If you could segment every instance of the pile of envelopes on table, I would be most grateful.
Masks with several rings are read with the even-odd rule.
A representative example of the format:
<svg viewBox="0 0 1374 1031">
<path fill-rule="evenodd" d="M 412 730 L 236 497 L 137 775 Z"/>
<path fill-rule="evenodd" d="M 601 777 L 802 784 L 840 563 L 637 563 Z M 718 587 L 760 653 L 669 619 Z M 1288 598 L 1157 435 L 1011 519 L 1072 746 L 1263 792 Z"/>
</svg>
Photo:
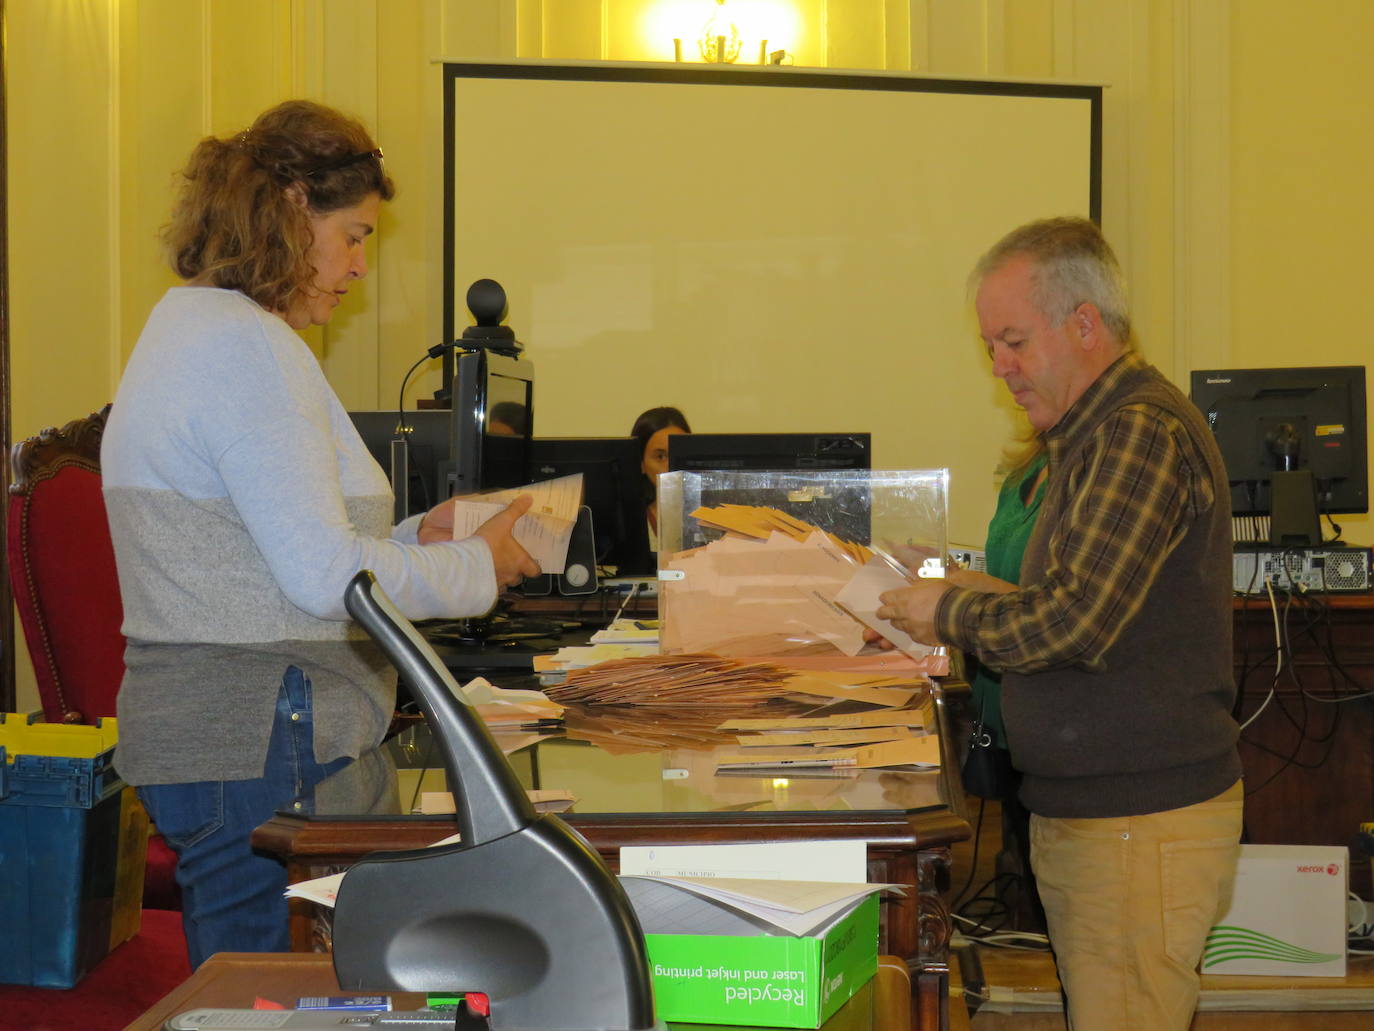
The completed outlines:
<svg viewBox="0 0 1374 1031">
<path fill-rule="evenodd" d="M 605 641 L 538 667 L 549 697 L 569 707 L 569 734 L 584 723 L 603 748 L 643 746 L 671 727 L 673 740 L 689 736 L 718 751 L 719 766 L 810 763 L 857 767 L 939 765 L 939 743 L 927 718 L 934 678 L 949 672 L 946 650 L 919 644 L 876 616 L 881 593 L 912 584 L 917 575 L 892 557 L 891 541 L 924 557 L 945 555 L 948 474 L 943 470 L 909 472 L 831 470 L 820 472 L 674 472 L 661 477 L 658 653 L 649 653 L 647 639 L 632 646 Z M 771 729 L 787 738 L 734 740 L 734 721 L 751 717 L 783 722 Z M 861 715 L 873 718 L 855 725 L 807 728 L 786 721 Z M 875 631 L 896 647 L 879 650 L 870 631 Z"/>
<path fill-rule="evenodd" d="M 723 529 L 724 535 L 706 545 L 663 557 L 660 565 L 661 649 L 665 654 L 708 653 L 725 656 L 809 657 L 823 668 L 828 656 L 837 670 L 869 647 L 864 630 L 876 630 L 912 661 L 903 665 L 911 672 L 939 675 L 949 670 L 944 650 L 922 645 L 876 616 L 879 594 L 910 583 L 905 570 L 892 559 L 863 544 L 847 541 L 776 509 L 737 505 L 723 505 L 692 512 L 698 523 Z"/>
</svg>

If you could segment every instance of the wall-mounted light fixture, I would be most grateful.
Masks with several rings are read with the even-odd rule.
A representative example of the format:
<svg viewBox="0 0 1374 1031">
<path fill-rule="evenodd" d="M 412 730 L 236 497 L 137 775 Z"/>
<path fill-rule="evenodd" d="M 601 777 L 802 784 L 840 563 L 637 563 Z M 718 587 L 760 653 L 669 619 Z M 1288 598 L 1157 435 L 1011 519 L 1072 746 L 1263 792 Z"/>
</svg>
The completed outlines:
<svg viewBox="0 0 1374 1031">
<path fill-rule="evenodd" d="M 755 5 L 749 5 L 749 10 L 736 11 L 730 0 L 713 0 L 709 16 L 694 40 L 701 60 L 707 63 L 737 63 L 745 51 L 745 36 L 763 35 L 761 22 L 771 22 L 771 10 L 761 19 Z M 757 64 L 791 64 L 791 55 L 784 49 L 769 50 L 769 38 L 759 38 L 757 46 Z M 674 36 L 674 61 L 683 62 L 684 38 Z M 752 19 L 751 23 L 741 32 L 741 24 Z M 752 41 L 749 45 L 749 54 L 754 53 Z M 772 5 L 763 5 L 766 11 Z"/>
<path fill-rule="evenodd" d="M 717 6 L 705 24 L 698 40 L 698 48 L 704 61 L 708 63 L 733 63 L 738 59 L 742 45 L 738 28 L 727 5 L 727 0 L 715 0 Z"/>
</svg>

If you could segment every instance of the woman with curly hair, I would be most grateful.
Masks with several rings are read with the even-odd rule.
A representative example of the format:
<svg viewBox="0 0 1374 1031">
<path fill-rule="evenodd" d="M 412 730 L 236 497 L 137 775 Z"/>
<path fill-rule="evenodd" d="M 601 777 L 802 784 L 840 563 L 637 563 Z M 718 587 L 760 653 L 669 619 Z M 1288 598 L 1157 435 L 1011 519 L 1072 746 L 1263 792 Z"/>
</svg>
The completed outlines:
<svg viewBox="0 0 1374 1031">
<path fill-rule="evenodd" d="M 293 798 L 309 799 L 317 782 L 381 742 L 394 707 L 395 674 L 343 609 L 344 587 L 358 571 L 370 568 L 397 605 L 412 618 L 475 616 L 492 607 L 500 587 L 538 570 L 509 532 L 529 501 L 523 498 L 466 540 L 453 541 L 450 503 L 393 527 L 391 490 L 297 330 L 326 323 L 367 267 L 365 244 L 394 188 L 376 144 L 360 122 L 322 105 L 293 100 L 266 111 L 242 134 L 201 140 L 190 157 L 164 241 L 170 264 L 185 283 L 169 290 L 153 310 L 125 370 L 105 432 L 101 468 L 124 605 L 126 671 L 118 701 L 117 771 L 138 791 L 158 828 L 177 852 L 185 927 L 193 966 L 217 951 L 281 951 L 289 948 L 284 867 L 250 849 L 250 832 Z"/>
</svg>

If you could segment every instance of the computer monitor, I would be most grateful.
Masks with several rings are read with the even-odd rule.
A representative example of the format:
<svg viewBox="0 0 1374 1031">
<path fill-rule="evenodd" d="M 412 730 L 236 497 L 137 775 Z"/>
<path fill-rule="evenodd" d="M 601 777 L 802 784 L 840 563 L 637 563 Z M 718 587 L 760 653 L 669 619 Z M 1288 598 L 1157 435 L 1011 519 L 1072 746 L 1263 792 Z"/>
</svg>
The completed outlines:
<svg viewBox="0 0 1374 1031">
<path fill-rule="evenodd" d="M 1313 531 L 1319 514 L 1368 512 L 1365 373 L 1364 366 L 1196 370 L 1191 375 L 1191 398 L 1203 414 L 1218 443 L 1230 480 L 1233 514 L 1240 516 L 1270 516 L 1269 544 L 1281 546 L 1321 545 L 1320 529 Z"/>
<path fill-rule="evenodd" d="M 453 494 L 464 495 L 487 489 L 519 486 L 528 482 L 529 449 L 533 431 L 534 366 L 530 361 L 481 348 L 458 352 L 450 398 L 452 406 L 451 453 L 453 460 Z"/>
<path fill-rule="evenodd" d="M 871 442 L 869 433 L 750 433 L 746 434 L 697 433 L 669 435 L 669 471 L 734 470 L 788 470 L 871 469 Z"/>
<path fill-rule="evenodd" d="M 596 563 L 601 567 L 615 567 L 618 576 L 651 575 L 656 569 L 656 560 L 649 548 L 646 515 L 645 481 L 642 473 L 639 443 L 633 438 L 558 437 L 532 439 L 530 477 L 535 482 L 580 473 L 584 479 L 584 505 L 591 509 Z"/>
<path fill-rule="evenodd" d="M 400 413 L 393 409 L 348 412 L 366 447 L 391 480 L 396 499 L 395 521 L 399 522 L 409 515 L 423 512 L 449 497 L 451 414 L 448 410 L 432 409 L 410 410 Z M 393 442 L 402 442 L 405 467 L 405 489 L 399 489 L 400 469 L 393 464 Z"/>
</svg>

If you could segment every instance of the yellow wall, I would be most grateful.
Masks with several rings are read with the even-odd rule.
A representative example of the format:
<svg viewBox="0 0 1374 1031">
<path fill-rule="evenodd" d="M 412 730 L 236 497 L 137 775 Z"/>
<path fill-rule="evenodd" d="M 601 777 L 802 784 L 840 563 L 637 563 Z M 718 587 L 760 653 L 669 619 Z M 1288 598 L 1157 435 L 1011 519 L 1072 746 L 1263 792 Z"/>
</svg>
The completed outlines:
<svg viewBox="0 0 1374 1031">
<path fill-rule="evenodd" d="M 1249 0 L 1234 6 L 1231 51 L 1232 138 L 1230 349 L 1226 366 L 1366 365 L 1366 398 L 1374 401 L 1374 344 L 1354 302 L 1369 295 L 1369 248 L 1374 235 L 1374 90 L 1374 69 L 1362 51 L 1374 37 L 1374 5 L 1354 0 L 1295 7 L 1272 0 Z M 1368 516 L 1337 516 L 1347 540 L 1374 545 L 1374 528 Z"/>
<path fill-rule="evenodd" d="M 312 343 L 347 406 L 385 404 L 415 354 L 438 339 L 440 320 L 440 82 L 436 58 L 666 59 L 673 35 L 659 18 L 696 19 L 706 0 L 10 0 L 6 5 L 8 103 L 13 434 L 17 439 L 96 408 L 110 398 L 146 312 L 172 278 L 159 261 L 155 232 L 166 216 L 170 175 L 203 133 L 234 131 L 278 98 L 305 95 L 354 111 L 374 128 L 401 189 L 385 213 L 372 255 L 373 274 Z M 1340 302 L 1361 293 L 1371 143 L 1367 132 L 1371 76 L 1360 45 L 1374 36 L 1374 6 L 1358 0 L 1295 7 L 1267 0 L 734 0 L 744 16 L 774 14 L 769 41 L 807 64 L 982 77 L 1029 77 L 1105 83 L 1104 224 L 1126 264 L 1146 354 L 1179 382 L 1196 366 L 1369 363 L 1369 350 Z M 983 478 L 986 455 L 967 453 L 951 433 L 945 461 L 959 476 Z M 559 388 L 596 397 L 600 371 L 590 367 Z M 1369 518 L 1345 518 L 1348 539 L 1371 542 Z M 916 367 L 918 356 L 896 351 L 876 368 Z M 977 506 L 955 537 L 977 537 L 983 517 Z M 33 706 L 31 679 L 21 659 L 21 705 Z M 433 368 L 416 384 L 415 397 L 437 386 Z M 703 426 L 720 422 L 710 410 L 691 413 Z M 995 392 L 990 385 L 969 394 L 978 405 Z"/>
</svg>

